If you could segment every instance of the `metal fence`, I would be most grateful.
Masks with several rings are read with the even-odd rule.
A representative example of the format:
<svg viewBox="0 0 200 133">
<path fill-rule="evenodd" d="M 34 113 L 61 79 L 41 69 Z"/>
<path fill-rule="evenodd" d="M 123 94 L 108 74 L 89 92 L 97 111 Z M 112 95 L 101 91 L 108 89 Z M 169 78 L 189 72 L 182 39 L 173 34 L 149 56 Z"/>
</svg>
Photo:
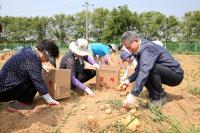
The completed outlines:
<svg viewBox="0 0 200 133">
<path fill-rule="evenodd" d="M 200 54 L 200 42 L 196 42 L 198 43 L 167 43 L 165 44 L 165 48 L 169 51 L 174 54 Z M 18 47 L 25 46 L 32 46 L 30 47 L 37 45 L 34 43 L 9 43 L 7 44 L 0 44 L 0 51 L 2 51 L 4 49 L 9 49 L 14 50 L 12 49 L 16 50 Z M 60 45 L 59 43 L 59 48 L 62 54 L 64 52 L 68 49 L 68 44 L 62 43 Z"/>
<path fill-rule="evenodd" d="M 173 53 L 188 54 L 200 54 L 200 42 L 196 42 L 198 43 L 167 43 L 165 46 L 167 50 Z"/>
</svg>

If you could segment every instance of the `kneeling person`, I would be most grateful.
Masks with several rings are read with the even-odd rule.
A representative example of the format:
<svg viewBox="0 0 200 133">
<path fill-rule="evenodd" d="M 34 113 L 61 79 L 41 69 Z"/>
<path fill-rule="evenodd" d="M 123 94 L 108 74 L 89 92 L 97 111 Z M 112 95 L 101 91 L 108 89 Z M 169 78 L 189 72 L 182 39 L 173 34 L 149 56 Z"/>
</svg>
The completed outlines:
<svg viewBox="0 0 200 133">
<path fill-rule="evenodd" d="M 96 75 L 96 71 L 91 69 L 84 69 L 85 65 L 85 62 L 83 61 L 86 61 L 92 65 L 93 65 L 93 67 L 98 69 L 99 67 L 99 65 L 94 62 L 93 58 L 89 56 L 90 54 L 88 48 L 88 41 L 82 38 L 78 39 L 77 38 L 76 42 L 71 42 L 69 46 L 70 51 L 66 53 L 65 54 L 61 60 L 60 67 L 60 69 L 71 69 L 71 78 L 72 88 L 75 89 L 80 89 L 84 91 L 91 96 L 94 96 L 94 94 L 91 90 L 91 89 L 84 85 L 83 83 L 89 80 L 95 76 Z"/>
<path fill-rule="evenodd" d="M 130 94 L 128 95 L 124 105 L 126 106 L 130 104 L 134 104 L 137 98 L 137 97 L 141 92 L 144 86 L 146 87 L 149 93 L 149 98 L 153 99 L 152 100 L 152 103 L 157 106 L 162 106 L 166 101 L 165 96 L 165 92 L 162 86 L 162 84 L 168 85 L 171 86 L 175 86 L 179 85 L 182 81 L 184 76 L 184 72 L 179 64 L 166 49 L 158 45 L 156 45 L 150 41 L 143 39 L 140 38 L 135 32 L 131 31 L 128 31 L 124 33 L 123 34 L 121 38 L 121 42 L 133 55 L 138 62 L 134 73 L 125 80 L 121 85 L 125 84 L 128 85 L 132 82 L 136 81 L 135 82 L 133 89 L 132 89 Z"/>
<path fill-rule="evenodd" d="M 59 52 L 58 48 L 54 42 L 49 40 L 43 40 L 42 42 L 38 44 L 36 48 L 32 48 L 28 47 L 23 48 L 10 58 L 4 65 L 0 71 L 0 101 L 2 102 L 6 102 L 11 101 L 8 107 L 9 111 L 14 111 L 26 109 L 31 109 L 31 103 L 32 103 L 37 91 L 38 91 L 41 96 L 45 99 L 47 103 L 51 105 L 55 105 L 59 104 L 58 102 L 52 99 L 48 92 L 48 91 L 41 74 L 42 70 L 42 63 L 45 62 L 49 61 L 51 64 L 55 66 L 55 58 L 57 58 L 59 54 Z"/>
</svg>

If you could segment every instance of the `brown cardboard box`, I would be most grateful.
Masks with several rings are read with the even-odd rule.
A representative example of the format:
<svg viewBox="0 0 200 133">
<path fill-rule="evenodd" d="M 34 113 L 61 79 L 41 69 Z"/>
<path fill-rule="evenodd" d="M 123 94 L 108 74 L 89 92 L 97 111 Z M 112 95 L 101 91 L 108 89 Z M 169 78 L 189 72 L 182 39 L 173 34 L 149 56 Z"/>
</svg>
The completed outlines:
<svg viewBox="0 0 200 133">
<path fill-rule="evenodd" d="M 4 54 L 0 54 L 0 60 L 5 60 L 5 55 Z"/>
<path fill-rule="evenodd" d="M 70 97 L 71 89 L 71 70 L 69 69 L 50 69 L 49 73 L 47 74 L 43 74 L 43 77 L 46 84 L 49 92 L 51 96 L 55 99 L 61 99 Z"/>
<path fill-rule="evenodd" d="M 97 71 L 96 79 L 97 89 L 116 89 L 120 82 L 120 66 L 114 65 L 103 65 L 105 66 L 100 66 L 102 67 L 98 70 Z"/>
</svg>

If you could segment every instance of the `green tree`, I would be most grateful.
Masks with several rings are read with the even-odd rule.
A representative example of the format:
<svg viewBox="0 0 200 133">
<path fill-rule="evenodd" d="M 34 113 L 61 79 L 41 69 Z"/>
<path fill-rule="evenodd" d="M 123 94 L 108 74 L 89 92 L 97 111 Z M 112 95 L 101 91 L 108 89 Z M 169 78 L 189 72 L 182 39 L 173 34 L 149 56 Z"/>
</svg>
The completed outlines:
<svg viewBox="0 0 200 133">
<path fill-rule="evenodd" d="M 32 27 L 35 29 L 36 39 L 38 41 L 39 41 L 45 38 L 46 38 L 47 29 L 48 23 L 48 18 L 46 17 L 35 17 L 34 19 L 33 17 L 33 21 L 32 25 L 33 23 Z"/>
<path fill-rule="evenodd" d="M 163 32 L 164 28 L 165 20 L 165 15 L 162 14 L 158 12 L 152 11 L 150 12 L 144 12 L 140 14 L 140 28 L 139 28 L 141 33 L 144 38 L 152 40 L 153 39 L 161 39 L 162 36 L 164 31 Z"/>
<path fill-rule="evenodd" d="M 175 38 L 176 39 L 177 39 L 179 35 L 178 33 L 180 33 L 180 24 L 176 17 L 174 16 L 170 16 L 166 18 L 165 21 L 165 25 L 163 29 L 164 34 L 163 37 L 167 43 L 168 42 L 172 40 L 171 39 Z"/>
<path fill-rule="evenodd" d="M 182 30 L 183 35 L 183 39 L 188 42 L 200 40 L 200 35 L 199 37 L 200 33 L 200 12 L 198 9 L 197 11 L 193 11 L 185 13 L 185 16 L 183 17 Z"/>
<path fill-rule="evenodd" d="M 55 22 L 53 23 L 57 24 L 55 26 L 56 32 L 55 30 L 55 35 L 60 42 L 64 42 L 66 35 L 65 29 L 65 25 L 67 22 L 65 14 L 59 14 L 61 15 L 56 15 L 54 16 L 54 20 Z"/>
<path fill-rule="evenodd" d="M 75 25 L 75 33 L 74 37 L 77 38 L 86 38 L 86 13 L 87 12 L 83 11 L 81 12 L 80 12 L 76 14 L 75 15 L 75 23 L 74 21 Z"/>
<path fill-rule="evenodd" d="M 105 28 L 106 23 L 108 19 L 109 10 L 107 9 L 102 8 L 99 8 L 95 9 L 93 13 L 91 15 L 91 32 L 90 36 L 91 36 L 97 40 L 98 41 L 102 41 L 102 38 L 103 32 Z"/>
<path fill-rule="evenodd" d="M 139 24 L 138 21 L 138 17 L 137 13 L 133 13 L 128 9 L 127 5 L 123 5 L 125 6 L 120 6 L 116 9 L 115 7 L 110 13 L 106 25 L 105 29 L 103 33 L 103 40 L 106 42 L 111 43 L 109 42 L 119 43 L 120 38 L 123 33 L 124 32 L 130 30 L 136 30 Z"/>
<path fill-rule="evenodd" d="M 1 35 L 2 41 L 5 42 L 12 41 L 12 38 L 11 33 L 13 29 L 14 29 L 13 24 L 12 24 L 15 19 L 14 17 L 4 16 L 6 17 L 1 17 L 1 23 L 3 27 L 3 33 Z"/>
</svg>

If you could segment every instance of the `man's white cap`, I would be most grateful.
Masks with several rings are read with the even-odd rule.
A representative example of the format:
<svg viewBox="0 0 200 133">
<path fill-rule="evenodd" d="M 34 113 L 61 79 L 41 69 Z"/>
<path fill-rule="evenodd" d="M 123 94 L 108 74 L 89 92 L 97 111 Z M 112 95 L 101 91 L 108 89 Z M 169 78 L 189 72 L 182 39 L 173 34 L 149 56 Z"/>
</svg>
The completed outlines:
<svg viewBox="0 0 200 133">
<path fill-rule="evenodd" d="M 77 42 L 71 42 L 69 46 L 69 49 L 74 53 L 78 55 L 83 56 L 90 55 L 90 53 L 88 49 L 88 41 L 86 39 L 80 38 L 75 41 Z"/>
</svg>

